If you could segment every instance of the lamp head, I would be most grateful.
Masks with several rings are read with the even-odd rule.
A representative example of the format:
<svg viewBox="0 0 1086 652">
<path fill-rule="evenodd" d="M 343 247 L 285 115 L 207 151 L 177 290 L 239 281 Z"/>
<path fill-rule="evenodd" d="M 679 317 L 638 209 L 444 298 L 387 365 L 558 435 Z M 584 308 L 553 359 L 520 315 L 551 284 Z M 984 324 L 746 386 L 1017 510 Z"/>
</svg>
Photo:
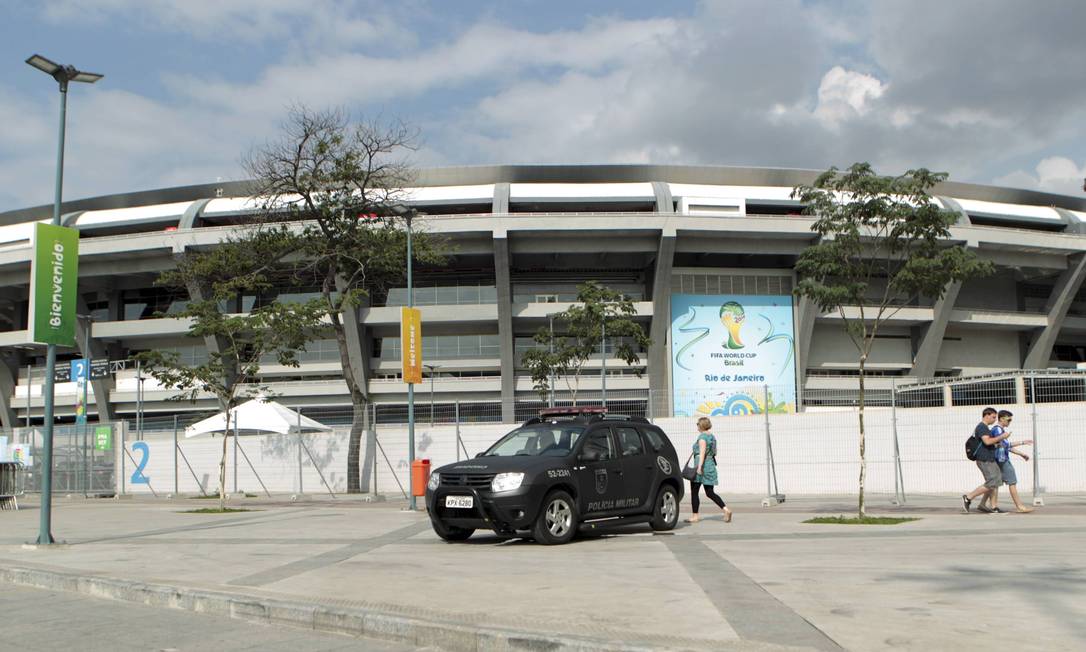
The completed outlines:
<svg viewBox="0 0 1086 652">
<path fill-rule="evenodd" d="M 35 54 L 25 60 L 27 64 L 51 76 L 61 85 L 62 89 L 71 81 L 86 83 L 94 83 L 103 78 L 102 74 L 81 71 L 70 65 L 61 65 L 41 55 Z"/>
</svg>

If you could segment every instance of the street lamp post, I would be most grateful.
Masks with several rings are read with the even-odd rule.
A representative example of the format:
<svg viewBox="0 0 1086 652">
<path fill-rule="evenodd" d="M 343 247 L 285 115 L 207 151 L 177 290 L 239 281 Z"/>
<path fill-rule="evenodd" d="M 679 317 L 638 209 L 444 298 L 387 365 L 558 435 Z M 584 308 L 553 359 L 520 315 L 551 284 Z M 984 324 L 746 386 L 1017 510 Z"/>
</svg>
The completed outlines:
<svg viewBox="0 0 1086 652">
<path fill-rule="evenodd" d="M 430 426 L 431 428 L 435 425 L 434 394 L 434 381 L 435 371 L 441 367 L 441 365 L 433 364 L 422 364 L 429 371 L 430 379 Z"/>
<path fill-rule="evenodd" d="M 47 345 L 46 372 L 43 388 L 44 418 L 42 458 L 40 524 L 37 544 L 42 545 L 54 544 L 54 539 L 51 533 L 51 508 L 53 445 L 54 394 L 56 355 L 56 345 L 51 343 Z M 61 65 L 35 53 L 26 60 L 28 64 L 53 77 L 59 85 L 60 99 L 60 109 L 54 207 L 52 221 L 53 226 L 61 226 L 60 214 L 62 199 L 63 173 L 66 115 L 66 99 L 69 82 L 95 83 L 104 76 L 99 74 L 80 71 L 71 65 Z"/>
<path fill-rule="evenodd" d="M 407 289 L 408 308 L 413 308 L 412 245 L 412 220 L 414 216 L 414 210 L 408 209 L 403 214 L 406 224 Z M 408 383 L 408 461 L 409 475 L 414 472 L 415 446 L 414 389 L 414 383 Z M 416 510 L 416 498 L 413 490 L 409 492 L 408 509 L 412 511 Z M 401 341 L 401 351 L 405 343 Z"/>
<path fill-rule="evenodd" d="M 550 313 L 547 315 L 549 326 L 549 352 L 552 358 L 550 361 L 550 380 L 549 407 L 555 407 L 555 384 L 556 380 L 554 372 L 554 361 L 553 357 L 554 351 L 554 328 L 553 321 L 555 315 L 561 313 Z"/>
<path fill-rule="evenodd" d="M 606 386 L 607 375 L 606 364 L 606 359 L 607 355 L 606 348 L 606 336 L 605 319 L 601 324 L 601 392 L 602 406 L 607 407 Z"/>
</svg>

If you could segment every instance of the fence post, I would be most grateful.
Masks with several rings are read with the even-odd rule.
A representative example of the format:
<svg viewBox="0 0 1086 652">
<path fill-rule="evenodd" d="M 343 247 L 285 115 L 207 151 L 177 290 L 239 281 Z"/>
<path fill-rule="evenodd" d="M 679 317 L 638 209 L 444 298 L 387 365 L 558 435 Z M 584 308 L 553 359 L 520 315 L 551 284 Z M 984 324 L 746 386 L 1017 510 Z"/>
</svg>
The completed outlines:
<svg viewBox="0 0 1086 652">
<path fill-rule="evenodd" d="M 298 416 L 297 421 L 297 459 L 298 481 L 298 495 L 300 496 L 304 494 L 303 483 L 302 450 L 302 432 L 300 406 L 295 408 Z"/>
<path fill-rule="evenodd" d="M 375 497 L 379 496 L 378 490 L 377 469 L 378 471 L 377 452 L 377 404 L 373 402 L 372 406 L 373 417 L 371 420 L 371 427 L 373 430 L 373 435 L 372 439 L 374 443 L 373 460 L 373 468 L 372 472 L 373 482 L 373 494 Z"/>
<path fill-rule="evenodd" d="M 174 492 L 173 496 L 176 497 L 179 493 L 178 462 L 178 416 L 175 414 L 173 418 L 173 456 L 174 478 Z"/>
<path fill-rule="evenodd" d="M 125 459 L 127 422 L 122 420 L 120 423 L 120 445 L 117 449 L 116 456 L 116 460 L 119 460 L 120 495 L 124 495 L 126 491 Z M 115 469 L 117 464 L 115 460 Z"/>
<path fill-rule="evenodd" d="M 651 389 L 648 390 L 647 411 L 646 417 L 650 422 L 654 423 L 653 397 L 653 393 Z"/>
<path fill-rule="evenodd" d="M 1037 408 L 1036 410 L 1037 397 L 1035 383 L 1035 379 L 1031 374 L 1030 381 L 1030 395 L 1031 413 L 1033 448 L 1033 478 L 1032 501 L 1034 506 L 1043 506 L 1044 502 L 1040 495 L 1039 468 L 1039 456 L 1037 422 Z"/>
<path fill-rule="evenodd" d="M 891 415 L 892 437 L 894 460 L 894 474 L 895 492 L 894 503 L 900 505 L 904 505 L 906 500 L 903 484 L 903 477 L 900 458 L 898 430 L 896 414 L 896 382 L 894 378 L 891 378 Z"/>
<path fill-rule="evenodd" d="M 766 457 L 767 489 L 766 496 L 761 503 L 764 508 L 784 502 L 784 496 L 780 494 L 776 479 L 775 468 L 775 462 L 772 448 L 769 409 L 769 398 L 768 385 L 763 385 L 763 407 L 766 449 Z"/>
<path fill-rule="evenodd" d="M 233 493 L 238 494 L 238 428 L 235 420 L 234 424 L 233 445 Z M 229 432 L 226 433 L 228 436 Z"/>
</svg>

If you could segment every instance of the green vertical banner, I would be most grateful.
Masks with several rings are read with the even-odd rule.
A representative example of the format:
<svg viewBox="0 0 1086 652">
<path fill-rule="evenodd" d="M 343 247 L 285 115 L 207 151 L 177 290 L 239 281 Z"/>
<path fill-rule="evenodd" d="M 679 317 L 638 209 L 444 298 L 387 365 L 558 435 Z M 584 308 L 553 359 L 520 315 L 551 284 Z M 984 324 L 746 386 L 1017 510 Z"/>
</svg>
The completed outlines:
<svg viewBox="0 0 1086 652">
<path fill-rule="evenodd" d="M 31 272 L 30 304 L 31 340 L 38 343 L 66 346 L 75 346 L 76 299 L 78 276 L 78 248 L 79 232 L 75 229 L 39 223 L 35 231 L 34 255 Z"/>
<path fill-rule="evenodd" d="M 96 450 L 103 451 L 108 451 L 112 449 L 112 443 L 113 435 L 111 426 L 99 426 L 95 428 L 95 434 L 94 445 Z"/>
</svg>

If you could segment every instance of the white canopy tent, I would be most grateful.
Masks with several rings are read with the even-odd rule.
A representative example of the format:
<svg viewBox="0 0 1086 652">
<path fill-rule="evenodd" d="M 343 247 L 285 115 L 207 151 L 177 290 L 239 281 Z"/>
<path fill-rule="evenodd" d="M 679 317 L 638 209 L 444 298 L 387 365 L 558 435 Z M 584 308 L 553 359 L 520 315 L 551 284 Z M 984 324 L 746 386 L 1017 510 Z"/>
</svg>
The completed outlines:
<svg viewBox="0 0 1086 652">
<path fill-rule="evenodd" d="M 306 417 L 276 402 L 257 397 L 230 410 L 230 431 L 260 431 L 284 434 L 293 434 L 309 432 L 331 432 L 333 428 Z M 185 429 L 185 437 L 189 438 L 203 434 L 226 431 L 226 413 L 223 412 L 193 424 Z"/>
</svg>

